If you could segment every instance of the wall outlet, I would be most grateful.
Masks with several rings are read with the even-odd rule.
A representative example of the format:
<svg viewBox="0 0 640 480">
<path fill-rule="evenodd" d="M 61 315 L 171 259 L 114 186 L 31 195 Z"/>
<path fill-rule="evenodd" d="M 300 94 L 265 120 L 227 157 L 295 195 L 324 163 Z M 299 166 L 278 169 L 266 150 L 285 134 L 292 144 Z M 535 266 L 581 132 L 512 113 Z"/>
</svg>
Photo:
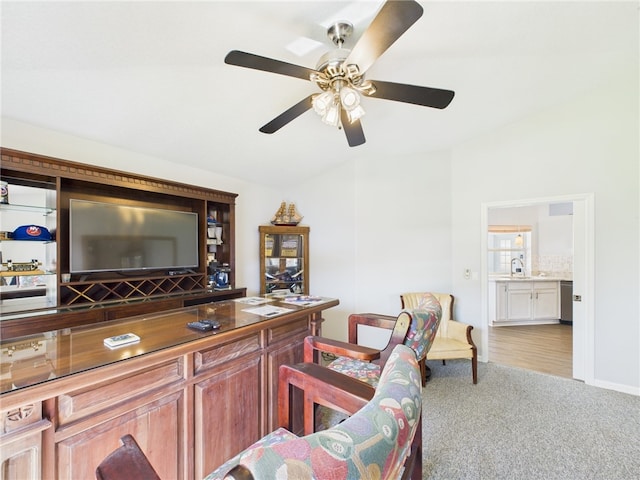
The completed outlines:
<svg viewBox="0 0 640 480">
<path fill-rule="evenodd" d="M 463 275 L 466 280 L 472 279 L 471 278 L 471 270 L 468 268 L 464 270 L 464 274 Z"/>
</svg>

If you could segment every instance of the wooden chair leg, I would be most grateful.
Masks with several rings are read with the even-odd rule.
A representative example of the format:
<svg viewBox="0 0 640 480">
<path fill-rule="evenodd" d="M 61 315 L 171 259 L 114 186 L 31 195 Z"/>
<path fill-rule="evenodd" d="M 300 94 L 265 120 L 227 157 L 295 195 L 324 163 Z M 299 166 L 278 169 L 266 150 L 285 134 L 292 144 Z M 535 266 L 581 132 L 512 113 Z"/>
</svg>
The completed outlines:
<svg viewBox="0 0 640 480">
<path fill-rule="evenodd" d="M 471 360 L 472 362 L 472 368 L 473 384 L 477 384 L 477 350 L 474 349 L 473 354 L 473 356 Z"/>
<path fill-rule="evenodd" d="M 422 471 L 422 457 L 423 453 L 422 444 L 422 416 L 421 414 L 417 428 L 411 447 L 410 455 L 405 464 L 405 469 L 402 476 L 402 480 L 423 480 Z"/>
</svg>

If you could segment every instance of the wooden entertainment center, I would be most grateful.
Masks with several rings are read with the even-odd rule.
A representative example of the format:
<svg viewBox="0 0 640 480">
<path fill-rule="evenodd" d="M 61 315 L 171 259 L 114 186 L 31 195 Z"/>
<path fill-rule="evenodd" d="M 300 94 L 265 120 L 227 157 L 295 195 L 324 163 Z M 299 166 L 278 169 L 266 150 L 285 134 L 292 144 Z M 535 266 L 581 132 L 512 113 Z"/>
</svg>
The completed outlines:
<svg viewBox="0 0 640 480">
<path fill-rule="evenodd" d="M 222 228 L 222 243 L 216 242 L 216 260 L 228 265 L 229 285 L 235 285 L 235 194 L 162 180 L 2 148 L 1 178 L 10 184 L 43 190 L 45 205 L 23 205 L 11 203 L 0 205 L 1 212 L 36 210 L 44 215 L 43 226 L 55 232 L 54 240 L 43 242 L 52 254 L 38 274 L 47 285 L 47 309 L 14 308 L 0 315 L 0 419 L 0 459 L 3 478 L 20 480 L 93 478 L 97 464 L 120 445 L 120 436 L 131 433 L 164 479 L 199 479 L 277 426 L 277 378 L 279 365 L 302 362 L 302 342 L 307 335 L 321 335 L 322 311 L 339 304 L 337 299 L 321 299 L 311 304 L 292 304 L 272 298 L 246 298 L 246 288 L 214 289 L 208 285 L 209 240 L 207 219 L 214 211 L 217 226 Z M 69 276 L 69 206 L 71 198 L 198 213 L 199 265 L 188 272 L 162 271 L 136 276 L 113 271 Z M 139 336 L 138 342 L 109 349 L 103 339 L 129 333 Z M 186 326 L 190 322 L 213 318 L 219 322 L 219 329 L 202 333 Z M 2 292 L 3 307 L 22 297 L 10 289 Z M 2 279 L 30 274 L 5 270 Z M 266 306 L 274 311 L 266 313 L 255 305 Z M 18 248 L 17 240 L 5 240 Z"/>
<path fill-rule="evenodd" d="M 55 233 L 55 240 L 46 246 L 54 259 L 48 261 L 42 276 L 51 284 L 47 291 L 47 307 L 41 315 L 27 308 L 18 312 L 9 310 L 8 293 L 2 292 L 3 308 L 0 324 L 0 338 L 7 338 L 179 307 L 244 296 L 246 291 L 243 287 L 218 291 L 208 286 L 208 264 L 207 217 L 211 211 L 216 213 L 217 223 L 222 229 L 224 241 L 215 247 L 218 264 L 227 264 L 229 269 L 229 285 L 235 286 L 235 201 L 237 194 L 128 173 L 19 151 L 1 148 L 1 179 L 9 183 L 9 203 L 0 205 L 3 215 L 7 212 L 41 210 L 47 228 Z M 199 218 L 199 266 L 189 272 L 171 275 L 162 271 L 138 276 L 103 273 L 92 275 L 74 275 L 67 281 L 63 281 L 63 274 L 69 271 L 69 203 L 72 198 L 124 205 L 177 210 L 197 213 Z M 46 195 L 46 205 L 16 205 L 11 203 L 11 185 L 27 186 L 42 190 Z M 25 276 L 30 272 L 16 274 Z"/>
</svg>

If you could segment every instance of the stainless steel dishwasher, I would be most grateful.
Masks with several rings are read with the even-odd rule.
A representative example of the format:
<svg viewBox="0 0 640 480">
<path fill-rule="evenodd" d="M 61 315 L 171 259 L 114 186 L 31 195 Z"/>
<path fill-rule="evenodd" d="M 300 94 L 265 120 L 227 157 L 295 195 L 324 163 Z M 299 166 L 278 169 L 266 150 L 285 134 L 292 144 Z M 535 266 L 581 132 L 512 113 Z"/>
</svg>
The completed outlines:
<svg viewBox="0 0 640 480">
<path fill-rule="evenodd" d="M 572 325 L 573 321 L 573 281 L 560 281 L 561 306 L 560 323 L 565 324 Z"/>
</svg>

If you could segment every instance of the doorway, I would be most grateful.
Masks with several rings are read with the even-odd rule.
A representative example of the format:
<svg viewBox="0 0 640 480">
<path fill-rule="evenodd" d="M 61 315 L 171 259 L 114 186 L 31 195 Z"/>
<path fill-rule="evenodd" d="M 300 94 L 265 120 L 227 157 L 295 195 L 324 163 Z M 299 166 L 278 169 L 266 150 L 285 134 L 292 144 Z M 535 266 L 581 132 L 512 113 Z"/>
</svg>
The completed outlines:
<svg viewBox="0 0 640 480">
<path fill-rule="evenodd" d="M 484 354 L 482 360 L 492 360 L 489 348 L 489 331 L 490 327 L 489 314 L 489 289 L 488 234 L 489 220 L 492 209 L 505 208 L 527 208 L 562 203 L 571 203 L 573 208 L 572 225 L 572 274 L 574 285 L 572 344 L 572 378 L 582 380 L 588 383 L 593 383 L 593 333 L 594 329 L 593 312 L 594 232 L 593 211 L 593 194 L 556 197 L 488 203 L 482 205 L 482 263 L 481 267 L 482 297 L 482 322 L 483 328 L 481 341 Z"/>
</svg>

